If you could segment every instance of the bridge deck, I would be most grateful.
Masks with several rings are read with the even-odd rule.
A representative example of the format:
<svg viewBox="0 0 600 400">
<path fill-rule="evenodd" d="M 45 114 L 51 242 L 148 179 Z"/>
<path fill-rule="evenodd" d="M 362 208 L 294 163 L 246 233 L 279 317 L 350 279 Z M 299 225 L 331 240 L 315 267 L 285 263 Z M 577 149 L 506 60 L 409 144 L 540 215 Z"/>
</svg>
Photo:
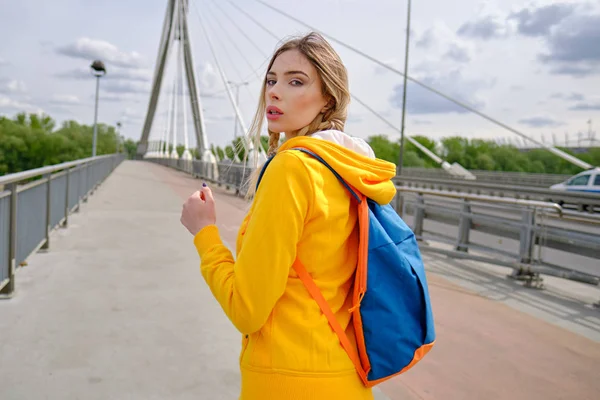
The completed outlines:
<svg viewBox="0 0 600 400">
<path fill-rule="evenodd" d="M 199 182 L 171 169 L 143 162 L 124 162 L 70 221 L 70 227 L 53 232 L 50 251 L 31 256 L 26 267 L 17 270 L 16 297 L 0 302 L 0 399 L 10 399 L 235 399 L 239 390 L 238 371 L 239 336 L 217 305 L 198 272 L 198 260 L 190 236 L 178 221 L 183 199 L 199 186 Z M 600 313 L 587 305 L 600 297 L 598 290 L 581 284 L 548 278 L 546 291 L 535 291 L 505 279 L 506 269 L 425 254 L 439 342 L 423 362 L 412 371 L 381 386 L 376 399 L 593 399 L 600 391 L 598 368 L 600 361 Z M 219 221 L 225 241 L 232 243 L 246 203 L 215 187 Z"/>
</svg>

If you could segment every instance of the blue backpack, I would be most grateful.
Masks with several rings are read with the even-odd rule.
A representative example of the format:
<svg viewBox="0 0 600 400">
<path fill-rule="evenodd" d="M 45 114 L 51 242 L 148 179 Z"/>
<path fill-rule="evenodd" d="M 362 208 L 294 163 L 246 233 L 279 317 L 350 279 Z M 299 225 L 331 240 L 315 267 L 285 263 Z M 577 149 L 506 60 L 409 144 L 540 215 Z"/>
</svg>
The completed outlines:
<svg viewBox="0 0 600 400">
<path fill-rule="evenodd" d="M 353 189 L 326 161 L 312 151 L 301 148 L 294 148 L 313 157 L 325 165 L 338 179 L 353 198 L 358 208 L 359 238 L 358 260 L 353 290 L 353 306 L 350 310 L 356 334 L 358 355 L 320 291 L 302 264 L 298 260 L 292 265 L 310 294 L 319 305 L 352 361 L 365 386 L 371 387 L 410 369 L 426 355 L 433 346 L 435 339 L 434 323 L 424 267 L 415 235 L 389 204 L 382 206 Z M 272 157 L 265 164 L 259 176 L 259 183 Z"/>
</svg>

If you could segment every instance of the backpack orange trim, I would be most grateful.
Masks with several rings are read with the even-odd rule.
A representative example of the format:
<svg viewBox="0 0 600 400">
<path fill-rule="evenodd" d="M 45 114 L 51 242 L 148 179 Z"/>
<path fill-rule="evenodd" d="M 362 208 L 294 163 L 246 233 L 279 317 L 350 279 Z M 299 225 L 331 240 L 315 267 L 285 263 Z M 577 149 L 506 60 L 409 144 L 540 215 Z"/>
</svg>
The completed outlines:
<svg viewBox="0 0 600 400">
<path fill-rule="evenodd" d="M 366 386 L 367 382 L 367 374 L 363 368 L 359 357 L 332 311 L 327 302 L 313 280 L 300 261 L 297 259 L 294 264 L 293 267 L 298 275 L 313 298 L 317 303 L 327 318 L 332 328 L 337 335 L 342 346 L 352 361 L 361 379 Z"/>
<path fill-rule="evenodd" d="M 435 345 L 435 340 L 432 342 L 424 345 L 417 349 L 414 354 L 413 358 L 410 364 L 405 367 L 400 371 L 392 375 L 373 381 L 367 381 L 366 384 L 367 387 L 373 387 L 381 383 L 401 374 L 405 372 L 411 368 L 425 356 L 431 349 Z"/>
<path fill-rule="evenodd" d="M 359 243 L 357 265 L 354 280 L 353 305 L 350 310 L 354 325 L 358 350 L 358 354 L 351 344 L 346 334 L 337 320 L 327 302 L 313 280 L 300 261 L 297 258 L 293 266 L 296 272 L 310 294 L 320 307 L 323 313 L 327 318 L 332 328 L 337 335 L 342 346 L 352 361 L 361 379 L 366 386 L 370 386 L 367 377 L 371 367 L 367 354 L 366 347 L 364 340 L 362 321 L 360 314 L 360 304 L 367 289 L 367 277 L 369 214 L 369 209 L 365 195 L 359 194 L 361 201 L 358 206 Z M 360 193 L 353 188 L 356 193 Z"/>
</svg>

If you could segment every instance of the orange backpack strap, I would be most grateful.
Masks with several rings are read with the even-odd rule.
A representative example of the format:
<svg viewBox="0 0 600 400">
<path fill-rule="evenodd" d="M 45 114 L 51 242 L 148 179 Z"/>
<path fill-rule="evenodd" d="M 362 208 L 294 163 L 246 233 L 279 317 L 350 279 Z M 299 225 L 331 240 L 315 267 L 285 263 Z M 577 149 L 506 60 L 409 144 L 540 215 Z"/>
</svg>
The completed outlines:
<svg viewBox="0 0 600 400">
<path fill-rule="evenodd" d="M 308 291 L 320 307 L 321 311 L 325 314 L 332 328 L 337 335 L 342 346 L 354 364 L 357 371 L 363 381 L 366 381 L 366 375 L 356 351 L 352 346 L 348 338 L 332 311 L 329 305 L 316 285 L 314 281 L 300 261 L 296 260 L 293 267 Z"/>
</svg>

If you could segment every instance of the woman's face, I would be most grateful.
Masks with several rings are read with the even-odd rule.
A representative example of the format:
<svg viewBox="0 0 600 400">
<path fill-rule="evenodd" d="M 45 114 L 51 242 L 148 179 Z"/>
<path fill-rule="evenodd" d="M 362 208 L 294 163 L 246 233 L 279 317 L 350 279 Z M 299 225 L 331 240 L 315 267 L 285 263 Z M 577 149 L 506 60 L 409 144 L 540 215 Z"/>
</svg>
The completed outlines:
<svg viewBox="0 0 600 400">
<path fill-rule="evenodd" d="M 265 93 L 266 111 L 269 130 L 275 132 L 285 132 L 287 138 L 293 137 L 297 131 L 310 124 L 319 113 L 324 111 L 327 101 L 322 93 L 322 84 L 316 68 L 312 64 L 304 55 L 297 50 L 288 50 L 278 56 L 267 74 Z"/>
</svg>

